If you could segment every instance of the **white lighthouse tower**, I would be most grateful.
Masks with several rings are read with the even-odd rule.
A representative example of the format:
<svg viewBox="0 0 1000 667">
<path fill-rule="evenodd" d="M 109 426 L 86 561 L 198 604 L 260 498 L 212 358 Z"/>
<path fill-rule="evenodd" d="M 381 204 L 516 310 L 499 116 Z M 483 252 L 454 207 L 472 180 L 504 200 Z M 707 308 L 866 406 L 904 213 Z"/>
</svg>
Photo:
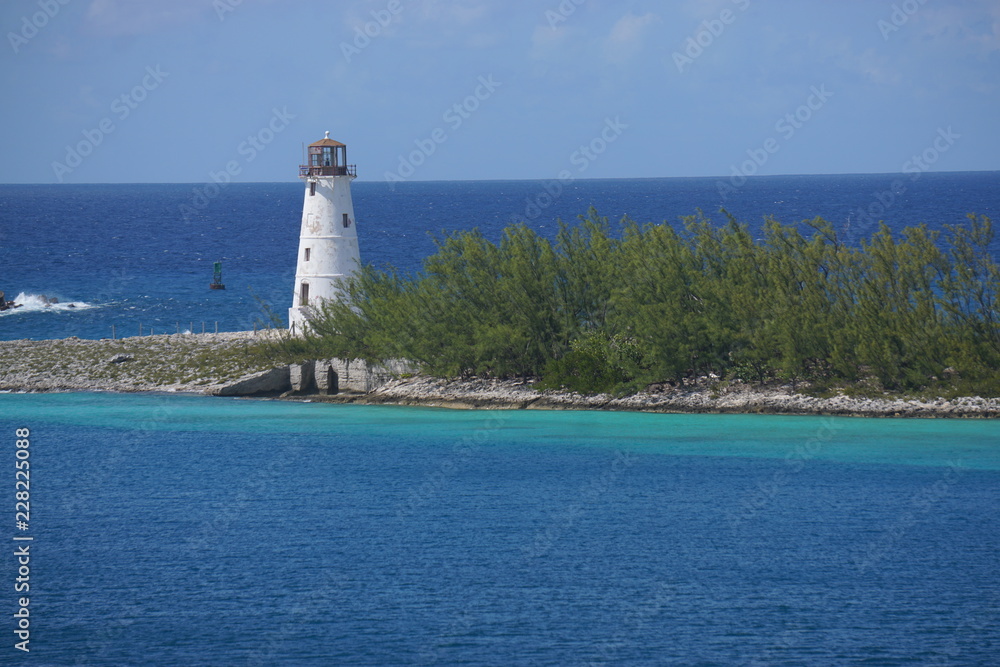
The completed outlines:
<svg viewBox="0 0 1000 667">
<path fill-rule="evenodd" d="M 350 184 L 356 176 L 356 166 L 347 164 L 345 144 L 332 140 L 327 131 L 325 138 L 308 146 L 308 165 L 300 165 L 300 178 L 306 181 L 293 300 L 289 313 L 289 327 L 294 334 L 303 332 L 321 300 L 339 298 L 338 280 L 347 277 L 361 267 Z"/>
</svg>

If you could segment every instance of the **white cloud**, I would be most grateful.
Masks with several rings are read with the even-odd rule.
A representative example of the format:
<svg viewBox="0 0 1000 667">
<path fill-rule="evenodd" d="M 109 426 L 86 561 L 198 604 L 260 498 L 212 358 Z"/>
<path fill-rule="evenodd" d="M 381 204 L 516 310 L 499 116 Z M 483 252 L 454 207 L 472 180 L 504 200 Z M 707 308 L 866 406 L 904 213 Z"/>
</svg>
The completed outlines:
<svg viewBox="0 0 1000 667">
<path fill-rule="evenodd" d="M 485 0 L 466 0 L 458 2 L 451 0 L 425 0 L 419 4 L 422 19 L 429 21 L 466 27 L 479 23 L 488 16 L 490 8 L 489 3 Z"/>
<path fill-rule="evenodd" d="M 984 6 L 975 4 L 958 6 L 928 7 L 923 10 L 921 18 L 925 24 L 924 34 L 936 38 L 943 38 L 954 42 L 959 46 L 967 46 L 979 54 L 988 55 L 995 51 L 1000 51 L 1000 4 L 990 3 Z"/>
<path fill-rule="evenodd" d="M 855 67 L 866 79 L 875 84 L 896 86 L 901 83 L 902 77 L 900 72 L 885 55 L 879 53 L 874 49 L 870 48 L 855 57 Z"/>
<path fill-rule="evenodd" d="M 89 108 L 96 109 L 106 106 L 106 102 L 97 100 L 95 87 L 91 85 L 83 85 L 79 87 L 78 94 L 78 98 L 83 105 Z"/>
<path fill-rule="evenodd" d="M 168 2 L 160 2 L 156 0 L 92 0 L 87 10 L 86 21 L 89 28 L 99 34 L 107 36 L 133 36 L 149 33 L 167 27 L 182 24 L 213 12 L 211 0 L 172 0 Z"/>
<path fill-rule="evenodd" d="M 469 49 L 489 49 L 503 42 L 504 34 L 496 29 L 493 13 L 505 7 L 485 0 L 404 0 L 401 5 L 402 10 L 393 16 L 391 24 L 385 27 L 384 35 L 406 34 L 408 44 L 412 47 L 422 49 L 435 49 L 445 47 L 459 47 Z M 388 4 L 386 0 L 367 0 L 367 2 L 350 6 L 345 12 L 346 22 L 351 25 L 359 25 L 373 20 L 372 11 L 383 14 Z"/>
<path fill-rule="evenodd" d="M 604 44 L 604 51 L 606 59 L 615 64 L 622 64 L 629 60 L 642 49 L 646 28 L 659 21 L 658 17 L 650 12 L 641 16 L 635 15 L 630 11 L 616 22 Z"/>
<path fill-rule="evenodd" d="M 704 18 L 715 18 L 724 9 L 734 9 L 734 4 L 733 0 L 689 0 L 680 7 L 682 11 L 693 17 Z"/>
<path fill-rule="evenodd" d="M 560 50 L 564 45 L 569 32 L 567 28 L 561 27 L 553 30 L 546 26 L 535 26 L 532 36 L 531 45 L 531 55 L 534 59 L 545 60 L 552 54 Z"/>
</svg>

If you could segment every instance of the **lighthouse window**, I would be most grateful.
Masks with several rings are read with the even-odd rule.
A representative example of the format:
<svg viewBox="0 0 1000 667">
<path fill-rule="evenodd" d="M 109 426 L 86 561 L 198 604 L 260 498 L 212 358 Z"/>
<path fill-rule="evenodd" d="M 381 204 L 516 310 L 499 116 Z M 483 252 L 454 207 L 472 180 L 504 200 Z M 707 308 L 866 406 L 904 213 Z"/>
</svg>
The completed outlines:
<svg viewBox="0 0 1000 667">
<path fill-rule="evenodd" d="M 316 183 L 317 182 L 313 181 L 310 184 L 310 196 L 314 196 L 316 191 Z"/>
<path fill-rule="evenodd" d="M 311 248 L 305 248 L 304 251 L 304 261 L 308 262 L 310 259 Z"/>
<path fill-rule="evenodd" d="M 300 305 L 303 306 L 308 305 L 309 293 L 309 283 L 302 283 L 300 287 Z"/>
<path fill-rule="evenodd" d="M 346 228 L 350 226 L 350 221 L 348 213 L 344 213 L 343 216 L 343 227 Z"/>
</svg>

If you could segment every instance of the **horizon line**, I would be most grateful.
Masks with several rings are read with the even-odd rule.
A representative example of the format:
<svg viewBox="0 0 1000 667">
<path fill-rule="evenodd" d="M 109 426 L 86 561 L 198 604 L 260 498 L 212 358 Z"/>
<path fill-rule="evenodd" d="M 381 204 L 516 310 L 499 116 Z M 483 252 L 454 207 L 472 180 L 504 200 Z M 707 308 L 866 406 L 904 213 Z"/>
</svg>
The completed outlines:
<svg viewBox="0 0 1000 667">
<path fill-rule="evenodd" d="M 0 186 L 60 186 L 87 185 L 190 185 L 195 186 L 204 185 L 211 181 L 96 181 L 72 183 L 37 182 L 3 182 Z M 509 182 L 543 182 L 561 179 L 555 178 L 494 178 L 472 179 L 416 179 L 390 182 L 384 179 L 365 179 L 357 178 L 357 183 L 382 183 L 395 186 L 413 183 Z M 746 180 L 773 178 L 825 176 L 881 176 L 894 175 L 914 181 L 913 174 L 894 171 L 888 172 L 853 172 L 773 174 L 745 176 Z M 623 176 L 574 178 L 568 183 L 575 183 L 581 181 L 637 180 L 700 179 L 713 179 L 728 180 L 732 175 L 695 175 L 693 176 Z M 919 176 L 930 174 L 953 174 L 974 173 L 981 174 L 1000 173 L 1000 169 L 988 169 L 984 170 L 931 170 L 919 172 Z M 227 185 L 272 184 L 300 182 L 296 179 L 286 181 L 237 181 L 225 183 Z"/>
</svg>

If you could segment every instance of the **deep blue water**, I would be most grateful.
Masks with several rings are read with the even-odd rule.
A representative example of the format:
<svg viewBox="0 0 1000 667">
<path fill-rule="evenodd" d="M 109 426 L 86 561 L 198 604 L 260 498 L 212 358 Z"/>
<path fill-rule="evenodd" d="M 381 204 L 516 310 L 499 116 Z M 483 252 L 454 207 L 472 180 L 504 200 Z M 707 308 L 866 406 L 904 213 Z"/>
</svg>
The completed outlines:
<svg viewBox="0 0 1000 667">
<path fill-rule="evenodd" d="M 301 183 L 232 184 L 202 201 L 190 185 L 0 185 L 0 287 L 10 300 L 20 294 L 53 296 L 78 307 L 26 308 L 0 314 L 0 339 L 110 336 L 113 324 L 118 335 L 137 335 L 141 323 L 146 334 L 192 329 L 246 330 L 267 319 L 258 299 L 285 318 L 291 299 L 302 199 Z M 545 235 L 555 234 L 557 217 L 572 222 L 592 205 L 615 222 L 625 214 L 640 222 L 675 222 L 699 209 L 721 222 L 720 206 L 754 227 L 770 214 L 786 224 L 820 215 L 829 220 L 852 242 L 872 234 L 879 218 L 895 229 L 924 222 L 935 228 L 964 221 L 967 212 L 1000 216 L 1000 172 L 929 173 L 902 182 L 906 191 L 886 195 L 900 175 L 782 176 L 751 178 L 733 194 L 720 195 L 718 178 L 581 180 L 560 188 L 543 181 L 421 182 L 397 184 L 393 190 L 382 182 L 354 182 L 353 189 L 362 260 L 413 272 L 434 248 L 432 234 L 476 227 L 495 240 L 504 226 L 522 219 Z M 209 291 L 213 261 L 222 260 L 226 291 Z"/>
<path fill-rule="evenodd" d="M 995 421 L 885 420 L 838 418 L 483 411 L 323 405 L 174 396 L 0 395 L 0 465 L 14 481 L 14 428 L 31 427 L 31 531 L 6 535 L 31 534 L 31 665 L 392 665 L 758 664 L 993 665 L 1000 652 L 1000 430 Z M 11 547 L 0 561 L 4 608 L 13 614 L 15 565 Z M 0 663 L 22 665 L 6 618 Z"/>
</svg>

